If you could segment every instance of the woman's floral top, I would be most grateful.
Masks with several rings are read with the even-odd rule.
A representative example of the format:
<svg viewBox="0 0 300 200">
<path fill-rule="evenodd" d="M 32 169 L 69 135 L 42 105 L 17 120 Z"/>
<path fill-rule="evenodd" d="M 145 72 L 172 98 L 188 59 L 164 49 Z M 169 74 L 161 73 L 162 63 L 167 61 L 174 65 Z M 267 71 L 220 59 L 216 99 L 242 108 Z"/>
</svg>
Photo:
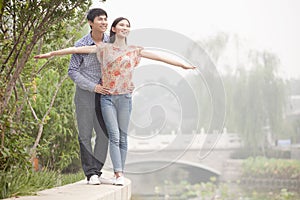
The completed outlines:
<svg viewBox="0 0 300 200">
<path fill-rule="evenodd" d="M 115 47 L 112 43 L 104 43 L 100 45 L 99 44 L 97 52 L 97 56 L 101 64 L 102 81 L 102 85 L 105 87 L 110 88 L 110 92 L 113 94 L 123 94 L 130 93 L 130 89 L 133 85 L 132 81 L 132 77 L 134 68 L 139 64 L 141 57 L 140 52 L 143 48 L 136 46 L 128 46 L 124 48 Z"/>
</svg>

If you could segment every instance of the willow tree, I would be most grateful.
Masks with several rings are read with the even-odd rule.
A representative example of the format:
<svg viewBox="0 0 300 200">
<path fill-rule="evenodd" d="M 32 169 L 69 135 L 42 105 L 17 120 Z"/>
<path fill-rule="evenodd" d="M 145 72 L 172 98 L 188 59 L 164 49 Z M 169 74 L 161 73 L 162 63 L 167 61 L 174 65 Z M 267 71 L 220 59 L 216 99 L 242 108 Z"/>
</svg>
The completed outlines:
<svg viewBox="0 0 300 200">
<path fill-rule="evenodd" d="M 242 134 L 246 148 L 250 154 L 255 155 L 259 154 L 266 147 L 274 144 L 272 140 L 282 134 L 284 121 L 283 119 L 286 102 L 285 84 L 281 77 L 277 75 L 277 70 L 280 65 L 278 57 L 270 52 L 251 51 L 249 54 L 249 60 L 247 64 L 250 69 L 249 71 L 241 69 L 236 72 L 236 80 L 232 88 L 233 90 L 231 100 L 235 106 L 231 111 L 233 115 L 231 119 L 235 121 L 235 129 Z"/>
<path fill-rule="evenodd" d="M 225 125 L 228 131 L 239 133 L 243 137 L 248 153 L 256 154 L 272 141 L 267 139 L 275 139 L 284 133 L 283 127 L 284 125 L 284 115 L 287 95 L 286 90 L 286 85 L 282 78 L 278 75 L 278 69 L 280 66 L 280 61 L 276 55 L 270 52 L 264 51 L 260 51 L 253 49 L 249 49 L 247 42 L 237 36 L 233 36 L 223 33 L 216 34 L 216 36 L 204 41 L 204 46 L 207 51 L 216 64 L 218 70 L 222 71 L 220 75 L 223 81 L 226 94 L 226 114 Z M 209 103 L 203 101 L 205 94 L 203 93 L 198 97 L 202 102 L 204 108 L 209 108 Z M 201 114 L 207 117 L 206 110 L 203 109 Z M 196 83 L 195 88 L 199 87 L 200 83 Z M 204 91 L 205 88 L 202 88 L 198 91 Z M 203 69 L 201 72 L 204 73 Z"/>
</svg>

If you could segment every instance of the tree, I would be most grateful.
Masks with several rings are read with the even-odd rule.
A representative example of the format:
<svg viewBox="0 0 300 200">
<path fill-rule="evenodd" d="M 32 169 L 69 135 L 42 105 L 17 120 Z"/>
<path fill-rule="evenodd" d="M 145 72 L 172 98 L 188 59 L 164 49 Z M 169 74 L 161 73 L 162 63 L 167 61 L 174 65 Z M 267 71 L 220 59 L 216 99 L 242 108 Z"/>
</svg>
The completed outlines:
<svg viewBox="0 0 300 200">
<path fill-rule="evenodd" d="M 68 59 L 57 59 L 54 62 L 50 60 L 46 62 L 34 61 L 32 58 L 34 54 L 38 54 L 41 50 L 46 51 L 61 48 L 67 45 L 72 46 L 85 20 L 85 12 L 91 3 L 90 1 L 60 0 L 12 0 L 10 1 L 0 1 L 1 37 L 0 35 L 1 47 L 0 86 L 0 115 L 1 145 L 0 152 L 1 164 L 0 169 L 6 169 L 8 164 L 13 165 L 27 159 L 27 149 L 34 140 L 35 144 L 32 143 L 32 150 L 38 146 L 44 126 L 49 117 L 59 91 L 66 77 L 66 68 L 61 68 L 61 66 L 67 66 Z M 52 65 L 56 72 L 59 78 L 56 92 L 52 93 L 51 101 L 47 102 L 42 102 L 47 108 L 44 113 L 39 113 L 41 110 L 35 110 L 36 105 L 37 87 L 37 77 L 50 76 L 42 73 Z M 17 150 L 21 150 L 16 154 L 12 153 Z"/>
<path fill-rule="evenodd" d="M 81 10 L 85 10 L 87 5 L 84 1 L 74 1 L 69 0 L 61 1 L 56 0 L 54 1 L 33 1 L 35 0 L 27 1 L 18 1 L 15 0 L 2 3 L 3 14 L 1 11 L 1 20 L 2 24 L 1 29 L 2 36 L 1 37 L 1 55 L 2 65 L 0 70 L 1 74 L 1 83 L 2 85 L 0 111 L 0 115 L 7 111 L 8 104 L 17 81 L 23 70 L 27 61 L 30 56 L 32 51 L 37 43 L 43 36 L 62 32 L 58 31 L 73 17 Z M 50 38 L 54 39 L 55 37 Z"/>
<path fill-rule="evenodd" d="M 246 146 L 254 154 L 258 153 L 259 149 L 263 149 L 266 144 L 266 127 L 275 138 L 283 134 L 284 120 L 284 112 L 286 104 L 286 84 L 283 80 L 277 73 L 280 63 L 278 58 L 275 54 L 265 51 L 250 50 L 247 46 L 247 41 L 242 40 L 236 36 L 233 37 L 224 33 L 220 33 L 213 37 L 203 41 L 204 47 L 215 63 L 223 81 L 226 94 L 226 117 L 225 126 L 229 132 L 233 132 L 240 133 L 244 140 Z M 197 99 L 202 102 L 198 103 L 205 109 L 200 110 L 202 115 L 208 118 L 210 103 L 204 101 L 208 95 L 204 93 L 205 89 L 199 81 L 194 85 L 197 91 L 202 91 L 202 94 L 198 93 Z M 213 80 L 213 77 L 206 76 L 208 81 Z M 201 69 L 201 73 L 205 75 L 205 70 Z M 210 65 L 205 65 L 205 68 L 210 68 Z M 210 89 L 215 90 L 212 86 Z"/>
</svg>

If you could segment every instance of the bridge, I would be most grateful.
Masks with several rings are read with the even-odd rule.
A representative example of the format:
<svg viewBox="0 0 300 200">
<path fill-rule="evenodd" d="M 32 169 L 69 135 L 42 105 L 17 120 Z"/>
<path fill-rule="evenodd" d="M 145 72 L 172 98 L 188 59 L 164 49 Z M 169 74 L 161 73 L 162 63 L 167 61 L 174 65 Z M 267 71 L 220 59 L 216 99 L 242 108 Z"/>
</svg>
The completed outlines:
<svg viewBox="0 0 300 200">
<path fill-rule="evenodd" d="M 162 185 L 165 180 L 176 184 L 182 181 L 187 181 L 192 184 L 209 181 L 211 177 L 215 177 L 217 181 L 232 180 L 240 174 L 236 168 L 241 165 L 230 159 L 230 156 L 234 150 L 241 147 L 242 143 L 240 137 L 236 134 L 226 132 L 221 134 L 215 133 L 208 134 L 204 133 L 184 135 L 168 134 L 170 135 L 154 135 L 150 137 L 145 137 L 130 135 L 128 139 L 129 147 L 125 170 L 126 175 L 132 182 L 132 193 L 140 195 L 144 197 L 153 194 L 156 187 Z M 109 157 L 106 163 L 106 168 L 111 168 L 112 165 Z"/>
<path fill-rule="evenodd" d="M 129 163 L 135 163 L 149 161 L 162 161 L 162 160 L 171 164 L 175 162 L 185 162 L 197 165 L 201 165 L 203 167 L 209 167 L 213 171 L 217 171 L 221 174 L 223 167 L 223 163 L 230 158 L 230 154 L 236 149 L 241 147 L 242 143 L 241 138 L 237 134 L 224 132 L 226 133 L 217 133 L 205 134 L 205 133 L 186 135 L 158 135 L 147 138 L 139 138 L 132 136 L 129 137 L 129 146 L 127 162 Z M 154 171 L 150 167 L 146 172 Z M 139 172 L 131 172 L 135 174 Z"/>
</svg>

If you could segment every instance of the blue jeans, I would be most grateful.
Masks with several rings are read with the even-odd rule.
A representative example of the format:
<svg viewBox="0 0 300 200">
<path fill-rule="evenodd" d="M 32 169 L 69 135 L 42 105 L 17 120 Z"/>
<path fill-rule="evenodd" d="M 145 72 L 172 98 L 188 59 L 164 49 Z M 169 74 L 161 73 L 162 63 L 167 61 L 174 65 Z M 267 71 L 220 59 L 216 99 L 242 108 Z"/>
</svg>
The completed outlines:
<svg viewBox="0 0 300 200">
<path fill-rule="evenodd" d="M 127 154 L 127 136 L 128 128 L 130 120 L 130 116 L 132 108 L 132 99 L 131 94 L 122 94 L 118 95 L 101 95 L 101 108 L 103 117 L 109 137 L 109 148 L 110 156 L 112 161 L 114 172 L 123 172 L 124 170 L 125 162 Z"/>
</svg>

